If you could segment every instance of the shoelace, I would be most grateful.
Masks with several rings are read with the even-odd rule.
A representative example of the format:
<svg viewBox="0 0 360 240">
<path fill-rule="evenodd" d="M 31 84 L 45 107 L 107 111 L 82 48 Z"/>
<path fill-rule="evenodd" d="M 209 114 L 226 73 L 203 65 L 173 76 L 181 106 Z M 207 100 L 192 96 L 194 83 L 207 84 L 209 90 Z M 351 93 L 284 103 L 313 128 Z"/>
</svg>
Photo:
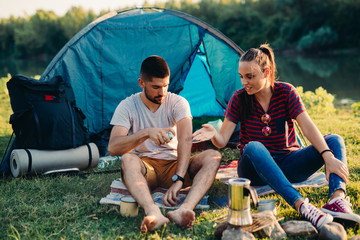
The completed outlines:
<svg viewBox="0 0 360 240">
<path fill-rule="evenodd" d="M 319 217 L 323 215 L 322 212 L 315 207 L 311 204 L 310 205 L 309 201 L 307 197 L 304 201 L 303 205 L 301 207 L 300 212 L 307 218 L 315 225 L 317 224 L 317 219 L 318 221 Z M 302 208 L 303 207 L 305 208 Z"/>
<path fill-rule="evenodd" d="M 350 202 L 350 198 L 351 197 L 347 196 L 342 200 L 340 199 L 337 201 L 341 208 L 345 210 L 350 211 L 352 212 L 352 208 L 351 210 L 352 204 Z"/>
</svg>

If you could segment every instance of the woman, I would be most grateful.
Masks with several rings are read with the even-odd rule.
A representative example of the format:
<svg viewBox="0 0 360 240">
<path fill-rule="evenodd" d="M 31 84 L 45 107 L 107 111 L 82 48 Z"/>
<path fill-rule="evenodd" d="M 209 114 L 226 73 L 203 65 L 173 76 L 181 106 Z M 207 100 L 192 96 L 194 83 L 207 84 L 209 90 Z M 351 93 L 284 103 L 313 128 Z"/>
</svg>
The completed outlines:
<svg viewBox="0 0 360 240">
<path fill-rule="evenodd" d="M 216 147 L 221 148 L 227 144 L 238 123 L 240 123 L 240 136 L 239 140 L 240 158 L 238 166 L 238 176 L 250 179 L 253 185 L 269 185 L 303 216 L 319 229 L 326 223 L 332 222 L 333 217 L 352 219 L 359 216 L 353 214 L 349 200 L 346 196 L 346 184 L 349 174 L 347 166 L 346 153 L 344 142 L 340 136 L 331 134 L 324 137 L 322 135 L 307 113 L 298 93 L 291 84 L 282 82 L 275 82 L 276 68 L 273 51 L 268 44 L 263 44 L 258 49 L 253 48 L 244 53 L 239 62 L 239 72 L 243 88 L 235 92 L 229 102 L 226 110 L 224 122 L 219 133 L 211 124 L 204 124 L 202 128 L 193 134 L 193 140 L 203 141 L 210 139 Z M 324 163 L 329 187 L 330 201 L 320 210 L 308 202 L 290 183 L 294 182 L 300 182 L 305 180 L 322 167 Z M 297 121 L 303 132 L 312 145 L 300 149 L 296 136 L 293 120 Z"/>
</svg>

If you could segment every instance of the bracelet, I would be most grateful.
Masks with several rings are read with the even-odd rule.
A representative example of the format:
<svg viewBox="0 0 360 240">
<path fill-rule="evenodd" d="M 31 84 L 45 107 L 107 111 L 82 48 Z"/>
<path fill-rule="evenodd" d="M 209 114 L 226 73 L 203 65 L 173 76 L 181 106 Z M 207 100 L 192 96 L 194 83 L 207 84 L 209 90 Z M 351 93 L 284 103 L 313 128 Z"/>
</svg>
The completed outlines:
<svg viewBox="0 0 360 240">
<path fill-rule="evenodd" d="M 330 149 L 325 149 L 327 150 L 323 150 L 320 154 L 322 157 L 323 153 L 330 151 L 329 152 L 333 153 L 334 152 Z"/>
</svg>

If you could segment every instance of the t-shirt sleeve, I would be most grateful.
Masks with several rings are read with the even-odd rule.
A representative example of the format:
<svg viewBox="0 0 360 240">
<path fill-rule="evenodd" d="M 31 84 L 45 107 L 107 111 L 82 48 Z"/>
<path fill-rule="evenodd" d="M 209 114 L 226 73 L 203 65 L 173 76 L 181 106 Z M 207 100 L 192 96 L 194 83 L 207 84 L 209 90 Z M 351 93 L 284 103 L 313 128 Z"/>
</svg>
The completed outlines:
<svg viewBox="0 0 360 240">
<path fill-rule="evenodd" d="M 131 125 L 131 120 L 129 112 L 129 104 L 127 100 L 123 100 L 117 107 L 110 122 L 111 125 L 114 125 L 126 127 L 128 129 L 130 129 Z"/>
<path fill-rule="evenodd" d="M 184 118 L 190 117 L 191 119 L 192 117 L 189 103 L 188 102 L 185 98 L 178 95 L 176 95 L 173 107 L 173 115 L 175 122 L 177 122 Z"/>
<path fill-rule="evenodd" d="M 301 113 L 305 111 L 306 111 L 306 109 L 296 88 L 292 86 L 289 93 L 288 98 L 288 110 L 289 114 L 292 119 L 296 119 L 297 116 Z"/>
<path fill-rule="evenodd" d="M 227 119 L 235 123 L 236 125 L 239 121 L 239 115 L 240 117 L 239 110 L 239 91 L 238 91 L 236 92 L 235 92 L 229 101 L 226 109 L 224 114 Z"/>
</svg>

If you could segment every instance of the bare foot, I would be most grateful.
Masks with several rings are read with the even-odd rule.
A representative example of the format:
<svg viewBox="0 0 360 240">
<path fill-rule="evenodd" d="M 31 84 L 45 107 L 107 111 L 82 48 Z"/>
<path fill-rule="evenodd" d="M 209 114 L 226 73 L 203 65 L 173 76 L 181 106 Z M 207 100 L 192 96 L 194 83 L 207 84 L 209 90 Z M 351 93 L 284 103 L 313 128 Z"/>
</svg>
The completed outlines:
<svg viewBox="0 0 360 240">
<path fill-rule="evenodd" d="M 194 224 L 195 218 L 195 212 L 191 210 L 187 209 L 183 209 L 179 208 L 179 209 L 173 211 L 169 211 L 167 214 L 167 217 L 171 220 L 173 221 L 180 226 L 185 228 L 189 228 Z"/>
<path fill-rule="evenodd" d="M 150 216 L 145 216 L 141 225 L 141 231 L 144 232 L 150 232 L 157 228 L 159 228 L 164 225 L 168 223 L 169 223 L 169 219 L 163 216 L 163 215 L 158 216 L 152 215 L 148 215 Z"/>
</svg>

